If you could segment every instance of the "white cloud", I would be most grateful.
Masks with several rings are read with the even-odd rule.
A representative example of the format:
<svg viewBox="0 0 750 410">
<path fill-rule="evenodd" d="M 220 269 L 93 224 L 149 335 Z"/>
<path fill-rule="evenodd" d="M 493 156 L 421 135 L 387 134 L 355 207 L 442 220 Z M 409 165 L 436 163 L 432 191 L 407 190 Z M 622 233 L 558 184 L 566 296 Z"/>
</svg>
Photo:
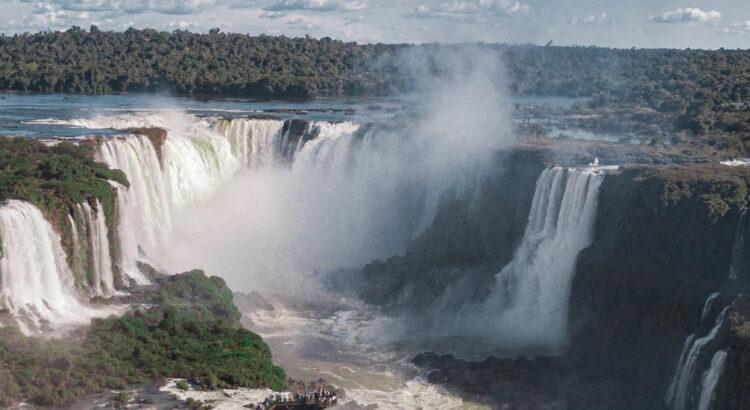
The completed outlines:
<svg viewBox="0 0 750 410">
<path fill-rule="evenodd" d="M 354 24 L 359 22 L 364 21 L 365 17 L 364 15 L 359 15 L 346 19 L 345 25 L 349 25 Z"/>
<path fill-rule="evenodd" d="M 505 16 L 529 12 L 531 9 L 529 5 L 521 3 L 517 1 L 505 0 L 454 0 L 441 3 L 434 6 L 430 6 L 423 4 L 419 5 L 411 12 L 404 15 L 408 18 L 441 18 L 465 20 L 474 20 L 475 18 Z"/>
<path fill-rule="evenodd" d="M 192 14 L 199 12 L 217 4 L 217 0 L 104 0 L 61 0 L 53 2 L 37 3 L 44 5 L 67 11 L 92 12 L 104 12 L 119 13 L 138 14 L 148 12 L 152 12 L 164 14 Z"/>
<path fill-rule="evenodd" d="M 607 13 L 603 13 L 598 15 L 588 15 L 581 17 L 574 17 L 567 21 L 568 24 L 577 25 L 594 25 L 611 24 L 612 20 L 608 18 Z"/>
<path fill-rule="evenodd" d="M 287 14 L 283 12 L 278 12 L 266 11 L 260 14 L 260 18 L 275 19 L 285 17 Z"/>
<path fill-rule="evenodd" d="M 655 16 L 649 16 L 649 20 L 655 23 L 678 23 L 701 22 L 713 22 L 721 19 L 721 13 L 715 10 L 705 11 L 698 8 L 680 8 Z"/>
<path fill-rule="evenodd" d="M 198 27 L 199 25 L 198 23 L 190 21 L 184 21 L 180 20 L 182 21 L 171 21 L 165 24 L 164 26 L 168 28 L 178 28 L 183 30 Z"/>
<path fill-rule="evenodd" d="M 319 27 L 317 25 L 306 19 L 302 18 L 297 18 L 286 22 L 286 24 L 295 28 L 303 30 L 315 30 Z"/>
<path fill-rule="evenodd" d="M 269 11 L 307 10 L 314 11 L 346 11 L 361 10 L 367 7 L 367 3 L 364 1 L 351 1 L 329 0 L 278 0 L 263 9 Z"/>
<path fill-rule="evenodd" d="M 722 34 L 745 35 L 750 35 L 750 21 L 743 21 L 745 22 L 734 23 L 730 26 L 724 28 L 721 32 Z"/>
</svg>

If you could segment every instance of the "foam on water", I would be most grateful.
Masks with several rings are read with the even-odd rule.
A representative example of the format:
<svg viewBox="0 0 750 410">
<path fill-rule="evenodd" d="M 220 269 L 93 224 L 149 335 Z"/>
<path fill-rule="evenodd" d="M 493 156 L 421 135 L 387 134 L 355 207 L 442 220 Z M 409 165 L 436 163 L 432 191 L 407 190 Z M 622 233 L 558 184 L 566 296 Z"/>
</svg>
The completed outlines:
<svg viewBox="0 0 750 410">
<path fill-rule="evenodd" d="M 361 304 L 342 301 L 333 301 L 325 304 L 335 306 L 332 310 L 326 309 L 322 311 L 310 306 L 300 306 L 298 310 L 287 307 L 285 303 L 273 300 L 274 310 L 259 310 L 245 315 L 242 322 L 250 329 L 260 334 L 271 347 L 274 354 L 275 362 L 285 368 L 290 377 L 302 379 L 316 379 L 322 375 L 331 382 L 345 389 L 346 397 L 341 403 L 354 401 L 361 405 L 377 404 L 379 409 L 483 409 L 488 407 L 474 403 L 467 402 L 418 377 L 418 371 L 407 362 L 415 354 L 388 343 L 380 343 L 371 335 L 373 323 L 380 319 L 381 315 Z"/>
</svg>

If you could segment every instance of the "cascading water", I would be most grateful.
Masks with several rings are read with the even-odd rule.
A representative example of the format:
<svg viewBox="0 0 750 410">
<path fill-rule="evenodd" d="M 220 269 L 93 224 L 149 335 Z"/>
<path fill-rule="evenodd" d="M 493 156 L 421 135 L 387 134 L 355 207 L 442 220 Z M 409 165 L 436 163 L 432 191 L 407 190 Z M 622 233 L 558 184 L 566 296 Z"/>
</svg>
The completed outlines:
<svg viewBox="0 0 750 410">
<path fill-rule="evenodd" d="M 700 393 L 696 398 L 695 386 L 699 363 L 704 347 L 715 339 L 722 325 L 724 318 L 729 307 L 725 307 L 721 312 L 712 328 L 706 336 L 696 339 L 696 334 L 691 334 L 686 340 L 683 348 L 671 383 L 665 398 L 665 403 L 674 410 L 685 410 L 689 408 L 708 409 L 713 398 L 713 392 L 720 377 L 723 369 L 726 352 L 720 350 L 715 353 L 709 369 L 704 372 L 701 380 Z M 732 246 L 729 279 L 735 282 L 741 274 L 747 271 L 746 253 L 744 247 L 747 218 L 747 208 L 740 215 Z M 707 319 L 720 295 L 720 292 L 712 292 L 705 301 L 701 313 L 701 323 Z"/>
<path fill-rule="evenodd" d="M 91 267 L 93 274 L 93 286 L 96 293 L 100 295 L 110 295 L 114 290 L 114 275 L 112 269 L 112 260 L 111 260 L 107 226 L 103 209 L 98 199 L 95 204 L 96 209 L 92 209 L 90 205 L 85 201 L 81 207 L 81 212 L 84 216 L 85 224 L 89 247 L 89 252 L 91 259 Z"/>
<path fill-rule="evenodd" d="M 2 256 L 0 260 L 0 267 L 2 303 L 16 318 L 21 329 L 26 335 L 43 331 L 56 330 L 72 325 L 85 324 L 91 317 L 107 315 L 112 311 L 96 310 L 85 305 L 77 299 L 73 281 L 74 276 L 67 264 L 65 252 L 62 248 L 59 237 L 38 208 L 26 202 L 11 200 L 3 203 L 0 207 L 0 236 L 2 240 Z"/>
<path fill-rule="evenodd" d="M 727 355 L 726 350 L 721 350 L 716 352 L 711 361 L 710 368 L 703 374 L 701 384 L 700 393 L 697 410 L 709 410 L 714 398 L 714 392 L 723 371 Z"/>
<path fill-rule="evenodd" d="M 263 164 L 273 163 L 277 144 L 281 141 L 285 122 L 280 120 L 232 119 L 234 120 L 219 119 L 217 120 L 206 120 L 209 127 L 229 139 L 233 156 L 244 164 L 257 167 Z"/>
<path fill-rule="evenodd" d="M 720 293 L 719 292 L 715 292 L 709 295 L 709 296 L 704 303 L 701 316 L 701 321 L 705 320 L 710 312 L 714 302 L 715 302 L 720 295 Z"/>
<path fill-rule="evenodd" d="M 745 234 L 746 230 L 747 208 L 741 213 L 735 233 L 735 237 L 733 242 L 732 249 L 729 278 L 732 280 L 737 280 L 740 274 L 747 270 L 747 266 L 745 247 Z"/>
<path fill-rule="evenodd" d="M 171 125 L 169 136 L 162 144 L 161 159 L 151 141 L 146 136 L 125 136 L 112 138 L 101 143 L 97 154 L 100 159 L 112 168 L 123 170 L 132 185 L 128 188 L 115 185 L 118 192 L 119 231 L 122 257 L 119 263 L 124 272 L 138 284 L 146 281 L 137 268 L 136 261 L 157 254 L 172 236 L 174 214 L 210 199 L 224 183 L 239 172 L 248 169 L 274 168 L 290 155 L 302 150 L 302 142 L 312 139 L 311 135 L 320 135 L 325 139 L 335 139 L 345 133 L 353 133 L 359 126 L 355 124 L 303 123 L 296 121 L 243 119 L 230 119 L 179 117 L 189 121 L 189 126 L 173 124 L 159 116 L 145 115 L 141 121 L 130 116 L 75 122 L 98 127 L 132 125 Z"/>
<path fill-rule="evenodd" d="M 71 267 L 76 274 L 85 275 L 86 268 L 84 267 L 85 263 L 84 256 L 85 254 L 83 244 L 80 240 L 78 225 L 75 219 L 70 215 L 68 215 L 68 219 L 71 226 L 73 245 L 72 265 Z M 78 216 L 82 213 L 79 206 L 78 209 Z"/>
<path fill-rule="evenodd" d="M 115 138 L 101 143 L 97 152 L 98 158 L 112 168 L 123 170 L 131 184 L 129 188 L 116 184 L 118 204 L 117 210 L 121 260 L 118 262 L 122 272 L 137 283 L 147 283 L 146 279 L 140 272 L 135 263 L 140 257 L 139 248 L 149 252 L 155 251 L 166 243 L 171 231 L 171 217 L 165 180 L 156 152 L 151 142 L 145 136 L 134 136 L 125 138 Z"/>
<path fill-rule="evenodd" d="M 497 288 L 480 307 L 480 311 L 470 315 L 475 319 L 457 325 L 469 333 L 474 332 L 501 339 L 505 344 L 512 345 L 540 344 L 550 346 L 561 346 L 566 342 L 568 301 L 577 254 L 591 244 L 599 191 L 604 177 L 599 168 L 572 169 L 559 167 L 546 168 L 538 178 L 526 229 L 522 241 L 511 262 L 497 274 Z M 465 317 L 471 312 L 464 312 L 458 317 Z"/>
<path fill-rule="evenodd" d="M 665 398 L 665 402 L 667 406 L 674 410 L 686 410 L 695 407 L 695 399 L 696 373 L 698 369 L 699 360 L 703 352 L 704 347 L 714 340 L 718 334 L 723 322 L 729 307 L 725 307 L 718 316 L 712 328 L 705 336 L 698 338 L 694 335 L 689 336 L 687 340 L 676 369 L 675 375 Z"/>
</svg>

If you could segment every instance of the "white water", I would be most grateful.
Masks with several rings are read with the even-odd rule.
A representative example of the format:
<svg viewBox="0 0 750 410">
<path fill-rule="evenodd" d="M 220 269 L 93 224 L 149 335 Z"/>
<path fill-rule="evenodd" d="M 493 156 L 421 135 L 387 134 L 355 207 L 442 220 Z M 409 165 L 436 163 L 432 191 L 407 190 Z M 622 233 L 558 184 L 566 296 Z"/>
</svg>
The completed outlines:
<svg viewBox="0 0 750 410">
<path fill-rule="evenodd" d="M 735 159 L 720 161 L 720 164 L 728 166 L 736 167 L 737 166 L 750 166 L 750 158 L 738 158 L 740 159 Z"/>
<path fill-rule="evenodd" d="M 720 350 L 712 357 L 710 368 L 704 373 L 702 377 L 700 393 L 697 410 L 709 410 L 713 401 L 715 389 L 723 371 L 727 355 L 727 351 Z"/>
<path fill-rule="evenodd" d="M 67 264 L 66 257 L 61 245 L 60 239 L 39 209 L 27 202 L 13 200 L 3 203 L 0 207 L 0 235 L 2 243 L 2 256 L 0 266 L 2 302 L 16 318 L 21 329 L 26 334 L 34 334 L 43 331 L 61 330 L 69 326 L 85 324 L 91 317 L 111 315 L 112 310 L 94 309 L 79 301 L 74 288 L 73 275 Z"/>
<path fill-rule="evenodd" d="M 146 282 L 134 262 L 158 254 L 173 236 L 174 215 L 188 208 L 205 202 L 214 197 L 217 191 L 240 171 L 250 166 L 266 165 L 273 168 L 277 162 L 282 138 L 283 121 L 238 119 L 230 121 L 210 118 L 196 118 L 188 116 L 146 113 L 141 115 L 125 115 L 84 120 L 73 120 L 69 123 L 96 128 L 124 128 L 130 126 L 156 126 L 169 127 L 169 136 L 161 148 L 161 160 L 151 141 L 144 136 L 125 136 L 113 138 L 100 144 L 97 157 L 112 168 L 123 170 L 131 184 L 130 188 L 118 187 L 119 232 L 122 249 L 121 267 L 137 284 Z M 356 130 L 356 124 L 347 123 L 348 127 Z"/>
<path fill-rule="evenodd" d="M 745 235 L 746 229 L 747 209 L 744 209 L 741 214 L 738 222 L 732 247 L 729 279 L 733 280 L 737 280 L 740 273 L 742 273 L 745 269 Z"/>
<path fill-rule="evenodd" d="M 708 334 L 700 338 L 695 339 L 695 335 L 691 335 L 686 342 L 685 347 L 690 346 L 686 354 L 684 348 L 672 382 L 668 390 L 665 400 L 666 405 L 674 410 L 686 410 L 690 408 L 694 399 L 695 383 L 695 378 L 698 362 L 704 347 L 712 341 L 717 336 L 729 307 L 725 307 L 716 320 L 715 324 Z"/>
<path fill-rule="evenodd" d="M 134 262 L 140 259 L 139 248 L 149 252 L 155 251 L 167 243 L 171 230 L 171 214 L 169 210 L 164 176 L 155 150 L 149 139 L 140 135 L 126 138 L 117 138 L 100 143 L 97 155 L 101 160 L 112 168 L 123 170 L 131 183 L 129 188 L 116 184 L 118 204 L 118 232 L 121 250 L 120 270 L 136 283 L 147 283 Z"/>
<path fill-rule="evenodd" d="M 341 400 L 342 404 L 353 401 L 361 405 L 377 405 L 379 409 L 389 410 L 434 409 L 484 409 L 488 407 L 463 400 L 417 377 L 419 372 L 407 362 L 417 352 L 401 349 L 389 339 L 388 335 L 371 335 L 372 323 L 382 319 L 377 312 L 360 304 L 352 304 L 339 300 L 330 300 L 310 306 L 298 301 L 282 302 L 272 299 L 274 311 L 261 310 L 243 315 L 243 324 L 263 337 L 274 353 L 274 361 L 287 370 L 287 376 L 303 380 L 313 380 L 322 377 L 345 390 L 346 397 Z M 300 304 L 295 308 L 289 307 L 296 303 Z"/>
<path fill-rule="evenodd" d="M 84 202 L 81 211 L 84 217 L 86 231 L 89 244 L 89 253 L 91 257 L 91 266 L 94 276 L 94 289 L 98 295 L 110 295 L 114 290 L 114 275 L 112 269 L 112 263 L 108 235 L 108 231 L 103 208 L 98 199 L 95 204 L 96 210 L 91 208 L 88 202 Z"/>
<path fill-rule="evenodd" d="M 233 156 L 242 163 L 257 168 L 264 165 L 275 163 L 276 146 L 281 146 L 281 135 L 284 124 L 282 120 L 258 120 L 244 119 L 226 120 L 222 119 L 216 120 L 206 119 L 206 124 L 211 128 L 229 139 Z"/>
<path fill-rule="evenodd" d="M 600 169 L 596 167 L 577 169 L 554 167 L 545 169 L 538 178 L 527 225 L 522 241 L 513 258 L 497 275 L 497 287 L 477 311 L 465 311 L 456 316 L 454 326 L 466 333 L 489 337 L 496 343 L 507 346 L 545 345 L 551 347 L 560 347 L 567 342 L 567 323 L 568 301 L 578 253 L 591 244 L 597 207 L 599 189 L 604 177 Z"/>
<path fill-rule="evenodd" d="M 709 296 L 704 303 L 701 316 L 701 321 L 705 320 L 710 312 L 711 306 L 712 308 L 713 303 L 718 297 L 721 294 L 718 292 L 713 292 L 713 293 L 709 295 Z"/>
</svg>

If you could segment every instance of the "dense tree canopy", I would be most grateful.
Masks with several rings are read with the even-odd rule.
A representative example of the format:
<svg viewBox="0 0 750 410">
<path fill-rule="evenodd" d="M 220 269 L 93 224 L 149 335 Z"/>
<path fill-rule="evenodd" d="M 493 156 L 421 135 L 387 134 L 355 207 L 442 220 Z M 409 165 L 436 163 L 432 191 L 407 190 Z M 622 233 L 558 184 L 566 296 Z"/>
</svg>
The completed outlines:
<svg viewBox="0 0 750 410">
<path fill-rule="evenodd" d="M 64 32 L 50 32 L 0 37 L 0 90 L 99 94 L 129 91 L 167 91 L 185 94 L 203 94 L 260 97 L 314 97 L 318 95 L 381 95 L 410 90 L 426 74 L 440 75 L 458 60 L 468 65 L 477 54 L 501 62 L 497 77 L 505 80 L 508 90 L 515 95 L 553 95 L 592 98 L 591 102 L 579 112 L 590 116 L 576 125 L 598 131 L 635 134 L 661 137 L 686 132 L 692 135 L 709 135 L 712 141 L 732 135 L 731 145 L 740 151 L 750 148 L 750 111 L 745 103 L 750 96 L 750 50 L 615 49 L 596 47 L 565 47 L 493 44 L 423 45 L 361 45 L 329 39 L 297 38 L 227 34 L 213 29 L 207 34 L 128 29 L 124 32 L 102 31 L 93 26 L 88 30 L 74 27 Z M 454 53 L 463 49 L 472 53 Z"/>
<path fill-rule="evenodd" d="M 186 31 L 164 32 L 130 29 L 124 32 L 104 32 L 93 26 L 88 31 L 75 27 L 63 32 L 39 33 L 0 37 L 0 89 L 42 92 L 63 92 L 97 94 L 125 91 L 166 90 L 182 93 L 210 93 L 239 95 L 309 97 L 322 91 L 336 94 L 354 92 L 352 80 L 362 76 L 362 63 L 380 51 L 381 46 L 360 47 L 353 43 L 322 39 L 276 37 L 266 36 L 252 37 L 245 35 L 220 33 L 215 30 L 208 34 L 194 34 Z"/>
</svg>

